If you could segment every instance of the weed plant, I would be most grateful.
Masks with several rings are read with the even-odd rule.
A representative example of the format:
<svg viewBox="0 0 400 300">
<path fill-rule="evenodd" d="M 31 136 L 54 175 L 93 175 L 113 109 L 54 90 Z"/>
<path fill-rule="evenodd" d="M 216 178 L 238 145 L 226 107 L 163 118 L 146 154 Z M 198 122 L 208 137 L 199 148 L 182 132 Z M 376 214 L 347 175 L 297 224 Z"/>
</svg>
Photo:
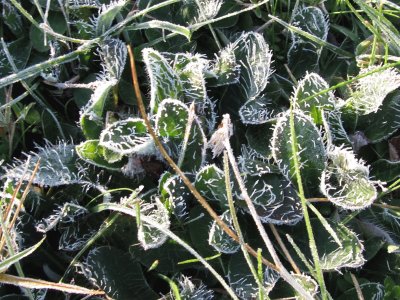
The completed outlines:
<svg viewBox="0 0 400 300">
<path fill-rule="evenodd" d="M 393 0 L 136 0 L 1 0 L 0 101 L 0 157 L 2 161 L 0 219 L 0 299 L 7 299 L 290 299 L 400 299 L 400 203 L 398 191 L 400 184 L 400 33 L 400 6 Z"/>
</svg>

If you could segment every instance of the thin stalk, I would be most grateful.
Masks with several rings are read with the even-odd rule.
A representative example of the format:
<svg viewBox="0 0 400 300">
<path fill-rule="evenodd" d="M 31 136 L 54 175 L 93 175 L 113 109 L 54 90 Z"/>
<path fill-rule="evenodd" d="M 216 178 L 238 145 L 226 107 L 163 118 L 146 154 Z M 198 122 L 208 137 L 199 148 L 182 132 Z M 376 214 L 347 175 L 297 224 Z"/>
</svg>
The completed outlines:
<svg viewBox="0 0 400 300">
<path fill-rule="evenodd" d="M 364 297 L 361 289 L 357 279 L 354 275 L 354 274 L 350 272 L 350 275 L 356 290 L 357 294 L 358 300 L 364 300 Z"/>
<path fill-rule="evenodd" d="M 189 245 L 171 231 L 167 229 L 152 219 L 146 216 L 141 216 L 141 221 L 146 223 L 160 231 L 169 237 L 184 248 L 191 254 L 199 260 L 215 277 L 221 284 L 227 292 L 231 297 L 232 299 L 239 300 L 239 299 L 231 288 L 212 266 L 197 252 Z M 111 203 L 104 203 L 98 205 L 91 210 L 94 212 L 100 212 L 106 210 L 110 210 L 123 213 L 131 216 L 136 218 L 136 211 L 132 209 L 117 204 Z"/>
<path fill-rule="evenodd" d="M 133 51 L 130 45 L 128 45 L 128 51 L 130 59 L 130 64 L 132 75 L 132 79 L 136 97 L 140 113 L 145 122 L 147 128 L 154 142 L 162 155 L 167 162 L 170 166 L 182 180 L 194 196 L 203 207 L 222 229 L 233 239 L 237 242 L 239 242 L 239 238 L 221 219 L 208 203 L 207 201 L 199 192 L 190 181 L 187 177 L 171 158 L 155 133 L 146 112 L 138 82 Z M 263 263 L 274 270 L 278 270 L 278 267 L 264 258 L 263 259 Z M 257 257 L 257 252 L 252 248 L 246 244 L 246 249 L 255 257 Z"/>
<path fill-rule="evenodd" d="M 90 238 L 83 248 L 77 253 L 69 264 L 66 270 L 63 275 L 59 281 L 59 283 L 62 283 L 66 278 L 69 272 L 72 268 L 78 261 L 83 254 L 98 240 L 116 221 L 120 215 L 116 214 L 113 215 L 108 217 L 103 223 L 100 228 L 92 238 Z"/>
<path fill-rule="evenodd" d="M 299 159 L 298 155 L 297 138 L 294 125 L 294 113 L 292 105 L 290 111 L 290 124 L 291 140 L 291 144 L 293 156 L 293 162 L 295 170 L 295 174 L 298 187 L 298 193 L 300 198 L 305 222 L 308 236 L 309 240 L 309 245 L 313 259 L 318 282 L 321 290 L 322 299 L 324 300 L 328 299 L 327 292 L 319 259 L 318 251 L 316 245 L 307 206 L 307 201 L 305 197 L 301 175 Z"/>
<path fill-rule="evenodd" d="M 234 228 L 239 238 L 239 242 L 245 259 L 254 278 L 258 285 L 259 289 L 259 299 L 263 300 L 265 296 L 268 297 L 263 285 L 263 281 L 262 280 L 263 276 L 260 277 L 258 273 L 251 260 L 251 258 L 244 245 L 245 245 L 243 236 L 237 216 L 235 207 L 234 206 L 234 202 L 232 194 L 230 178 L 229 163 L 228 155 L 226 151 L 224 151 L 223 163 L 224 169 L 226 192 L 229 208 L 233 223 Z M 261 269 L 262 274 L 262 266 L 258 268 Z"/>
<path fill-rule="evenodd" d="M 21 209 L 32 184 L 32 182 L 38 170 L 40 163 L 40 159 L 39 159 L 35 166 L 35 167 L 30 177 L 27 185 L 20 200 L 16 210 L 15 211 L 13 215 L 13 218 L 8 225 L 5 233 L 3 228 L 3 234 L 2 238 L 0 242 L 0 249 L 3 249 L 4 245 L 4 241 L 3 237 L 7 237 L 7 236 L 13 227 L 19 215 L 19 213 Z"/>
<path fill-rule="evenodd" d="M 177 164 L 178 167 L 181 168 L 183 161 L 184 160 L 187 147 L 191 129 L 192 127 L 193 122 L 195 118 L 195 111 L 194 102 L 190 105 L 189 110 L 189 112 L 187 124 L 185 130 L 184 136 L 181 146 L 182 144 L 181 149 Z"/>
<path fill-rule="evenodd" d="M 10 1 L 19 12 L 29 20 L 32 24 L 38 28 L 40 28 L 39 23 L 37 23 L 29 12 L 24 9 L 20 3 L 16 0 L 10 0 Z"/>
<path fill-rule="evenodd" d="M 280 247 L 285 255 L 285 256 L 291 265 L 293 269 L 296 274 L 301 274 L 301 273 L 298 267 L 294 261 L 288 250 L 282 240 L 276 228 L 273 224 L 269 224 L 269 226 Z"/>
<path fill-rule="evenodd" d="M 0 110 L 6 109 L 21 101 L 30 94 L 29 91 L 26 91 L 20 95 L 16 98 L 11 101 L 8 102 L 1 106 L 0 105 Z M 30 88 L 31 91 L 34 91 L 39 86 L 39 82 L 35 82 Z"/>
<path fill-rule="evenodd" d="M 270 239 L 257 213 L 254 205 L 248 193 L 242 178 L 238 167 L 236 161 L 234 154 L 229 142 L 229 138 L 225 138 L 227 139 L 223 142 L 227 151 L 230 163 L 237 182 L 239 185 L 240 190 L 249 210 L 251 215 L 264 242 L 269 252 L 272 257 L 275 264 L 278 268 L 278 271 L 284 280 L 286 281 L 297 291 L 304 297 L 307 299 L 313 299 L 311 295 L 301 286 L 287 270 L 283 265 L 280 260 Z"/>
</svg>

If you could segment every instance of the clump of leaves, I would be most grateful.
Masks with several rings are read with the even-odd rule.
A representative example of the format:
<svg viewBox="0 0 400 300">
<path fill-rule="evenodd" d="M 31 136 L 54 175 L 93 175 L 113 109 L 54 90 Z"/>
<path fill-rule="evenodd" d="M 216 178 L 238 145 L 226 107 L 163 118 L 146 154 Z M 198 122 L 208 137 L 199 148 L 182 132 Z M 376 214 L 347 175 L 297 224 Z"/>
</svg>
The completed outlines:
<svg viewBox="0 0 400 300">
<path fill-rule="evenodd" d="M 0 294 L 37 299 L 46 294 L 53 299 L 64 298 L 63 293 L 100 294 L 116 299 L 207 299 L 229 297 L 236 299 L 294 298 L 299 299 L 395 298 L 398 293 L 400 243 L 399 203 L 396 190 L 400 187 L 398 138 L 400 94 L 398 20 L 399 6 L 389 1 L 288 1 L 284 2 L 220 0 L 115 1 L 79 0 L 63 1 L 2 1 L 2 48 L 0 52 L 0 156 L 6 160 L 1 176 L 4 187 L 1 196 L 1 283 L 18 285 L 22 290 L 3 288 Z M 51 237 L 37 243 L 44 232 Z"/>
</svg>

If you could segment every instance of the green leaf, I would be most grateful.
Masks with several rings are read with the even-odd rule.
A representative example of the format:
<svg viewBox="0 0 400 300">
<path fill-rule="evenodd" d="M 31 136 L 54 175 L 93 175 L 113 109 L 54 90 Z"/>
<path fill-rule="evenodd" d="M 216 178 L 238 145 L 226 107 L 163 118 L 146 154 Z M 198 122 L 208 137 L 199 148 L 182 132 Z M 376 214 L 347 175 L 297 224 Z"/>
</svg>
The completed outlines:
<svg viewBox="0 0 400 300">
<path fill-rule="evenodd" d="M 255 150 L 248 146 L 242 146 L 241 154 L 238 158 L 238 163 L 242 172 L 246 174 L 246 175 L 259 176 L 270 173 L 279 173 L 279 169 L 277 165 L 272 162 L 269 158 L 264 157 L 255 151 Z"/>
<path fill-rule="evenodd" d="M 265 88 L 273 71 L 271 66 L 272 60 L 272 52 L 262 36 L 255 32 L 250 32 L 241 35 L 233 44 L 233 48 L 235 52 L 236 59 L 240 66 L 240 78 L 239 82 L 247 100 L 253 100 L 259 97 Z"/>
<path fill-rule="evenodd" d="M 12 32 L 15 36 L 20 36 L 23 32 L 23 24 L 21 16 L 15 7 L 8 1 L 3 3 L 2 19 L 4 23 Z"/>
<path fill-rule="evenodd" d="M 391 277 L 386 277 L 384 283 L 385 291 L 384 300 L 394 300 L 399 298 L 400 296 L 400 285 L 397 285 Z"/>
<path fill-rule="evenodd" d="M 306 74 L 299 82 L 294 92 L 292 101 L 294 102 L 295 107 L 302 110 L 306 114 L 311 116 L 314 121 L 314 123 L 319 125 L 323 123 L 322 122 L 321 110 L 333 110 L 335 107 L 335 98 L 332 92 L 330 92 L 312 98 L 305 101 L 304 100 L 313 95 L 329 88 L 328 84 L 322 77 L 315 73 L 310 73 L 306 72 Z"/>
<path fill-rule="evenodd" d="M 100 77 L 103 77 L 103 80 L 115 80 L 119 81 L 123 72 L 127 56 L 127 48 L 125 44 L 121 40 L 117 39 L 106 39 L 100 43 L 100 48 L 99 55 L 102 62 L 103 72 Z"/>
<path fill-rule="evenodd" d="M 210 79 L 210 86 L 220 86 L 232 84 L 239 82 L 240 70 L 240 66 L 236 60 L 233 44 L 229 44 L 229 45 L 221 50 L 220 51 L 215 59 L 212 64 L 210 71 L 211 78 Z"/>
<path fill-rule="evenodd" d="M 249 100 L 240 108 L 239 113 L 242 122 L 245 124 L 259 125 L 267 122 L 277 114 L 277 112 L 271 100 L 267 98 L 263 97 L 262 98 L 258 98 L 254 100 Z"/>
<path fill-rule="evenodd" d="M 361 283 L 360 286 L 361 292 L 364 298 L 364 299 L 368 299 L 381 300 L 386 299 L 386 292 L 383 285 L 379 283 L 369 282 L 367 283 Z M 358 294 L 356 288 L 351 288 L 343 293 L 340 297 L 336 298 L 339 300 L 353 299 L 357 299 L 358 298 Z"/>
<path fill-rule="evenodd" d="M 273 134 L 273 125 L 269 123 L 264 124 L 252 126 L 248 126 L 247 130 L 245 135 L 249 146 L 260 155 L 266 158 L 271 157 L 271 151 L 270 147 Z"/>
<path fill-rule="evenodd" d="M 0 273 L 3 273 L 7 271 L 9 267 L 13 265 L 25 257 L 30 255 L 32 253 L 37 249 L 38 249 L 45 239 L 45 236 L 42 240 L 33 246 L 26 249 L 17 253 L 16 254 L 4 259 L 0 262 Z"/>
<path fill-rule="evenodd" d="M 150 113 L 153 114 L 158 111 L 158 107 L 162 100 L 169 98 L 178 99 L 182 91 L 182 84 L 178 76 L 169 64 L 165 57 L 157 51 L 149 48 L 143 49 L 143 57 L 150 80 L 150 91 L 151 95 L 150 104 Z"/>
<path fill-rule="evenodd" d="M 294 225 L 300 221 L 303 217 L 302 209 L 300 200 L 292 184 L 286 180 L 283 176 L 276 174 L 265 174 L 261 176 L 247 176 L 245 180 L 246 187 L 255 206 L 258 215 L 263 223 L 270 223 L 280 225 Z M 240 195 L 236 196 L 240 199 Z"/>
<path fill-rule="evenodd" d="M 26 38 L 21 38 L 7 44 L 7 48 L 11 55 L 18 70 L 24 69 L 27 63 L 31 53 L 32 45 L 31 41 Z M 14 73 L 12 68 L 3 49 L 1 49 L 0 54 L 0 76 L 3 77 L 10 74 Z"/>
<path fill-rule="evenodd" d="M 359 117 L 358 120 L 357 128 L 362 131 L 371 143 L 377 143 L 384 140 L 388 138 L 395 132 L 400 128 L 400 114 L 396 113 L 400 108 L 400 92 L 396 91 L 387 96 L 377 112 L 362 116 Z"/>
<path fill-rule="evenodd" d="M 193 108 L 189 109 L 185 104 L 177 100 L 169 99 L 165 99 L 161 104 L 158 111 L 155 124 L 157 134 L 165 140 L 168 144 L 172 153 L 178 158 L 178 164 L 182 170 L 191 172 L 200 168 L 203 164 L 205 160 L 205 154 L 207 143 L 202 127 L 194 112 Z"/>
<path fill-rule="evenodd" d="M 102 131 L 100 137 L 99 144 L 105 148 L 120 154 L 123 155 L 129 155 L 135 153 L 140 153 L 145 152 L 148 147 L 149 149 L 149 143 L 153 143 L 152 142 L 151 138 L 147 132 L 147 128 L 145 123 L 142 119 L 136 118 L 127 118 L 127 119 L 114 122 Z"/>
<path fill-rule="evenodd" d="M 319 43 L 314 43 L 299 33 L 305 33 L 309 36 L 311 36 L 319 41 L 325 42 L 326 41 L 329 29 L 329 22 L 327 16 L 317 7 L 309 7 L 301 6 L 292 14 L 292 24 L 289 28 L 296 28 L 296 31 L 291 31 L 291 45 L 287 54 L 289 65 L 293 74 L 297 77 L 304 75 L 304 71 L 317 69 L 317 68 L 322 47 Z"/>
<path fill-rule="evenodd" d="M 198 54 L 195 55 L 182 53 L 176 53 L 174 59 L 174 70 L 178 75 L 181 82 L 186 104 L 193 102 L 200 103 L 206 102 L 207 94 L 205 83 L 204 72 L 208 63 L 208 62 L 205 58 Z"/>
<path fill-rule="evenodd" d="M 213 221 L 210 229 L 209 236 L 208 240 L 210 245 L 219 252 L 227 254 L 232 254 L 236 252 L 240 249 L 240 244 L 234 240 L 214 221 Z M 232 218 L 229 211 L 225 211 L 220 217 L 222 221 L 223 221 L 234 231 Z"/>
<path fill-rule="evenodd" d="M 225 179 L 224 172 L 215 165 L 211 164 L 203 167 L 197 172 L 195 182 L 195 186 L 198 191 L 206 198 L 211 201 L 218 201 L 222 209 L 228 209 L 228 202 L 227 198 L 226 193 Z"/>
<path fill-rule="evenodd" d="M 380 68 L 380 66 L 372 66 L 365 69 L 361 69 L 359 76 L 362 76 L 371 72 L 372 73 L 356 81 L 352 86 L 353 90 L 349 99 L 347 98 L 346 107 L 360 115 L 366 115 L 378 112 L 384 100 L 388 94 L 396 90 L 400 85 L 400 73 L 394 68 L 389 68 L 376 72 L 374 71 Z"/>
<path fill-rule="evenodd" d="M 168 178 L 163 185 L 163 189 L 168 193 L 169 199 L 170 204 L 173 210 L 173 214 L 180 220 L 183 221 L 188 218 L 189 210 L 188 211 L 189 204 L 193 197 L 191 192 L 183 182 L 183 180 L 177 175 Z"/>
<path fill-rule="evenodd" d="M 338 270 L 342 268 L 357 268 L 363 265 L 365 261 L 363 255 L 364 247 L 362 242 L 358 238 L 356 234 L 346 227 L 344 225 L 327 220 L 331 228 L 333 229 L 340 241 L 341 246 L 335 241 L 325 227 L 320 225 L 320 221 L 317 219 L 311 219 L 312 226 L 320 260 L 321 268 L 326 271 L 331 270 Z M 307 259 L 311 258 L 309 247 L 308 240 L 303 238 L 306 234 L 304 226 L 294 226 L 289 228 L 292 230 L 290 234 L 306 257 Z"/>
<path fill-rule="evenodd" d="M 95 20 L 95 36 L 99 36 L 105 33 L 111 26 L 116 17 L 121 11 L 127 3 L 127 1 L 125 0 L 117 0 L 119 1 L 115 1 L 109 2 L 111 3 L 107 5 L 103 5 L 99 11 L 99 15 Z"/>
<path fill-rule="evenodd" d="M 259 287 L 253 276 L 250 271 L 248 265 L 241 252 L 230 256 L 228 268 L 227 272 L 230 285 L 241 299 L 256 299 L 259 292 Z M 267 292 L 271 291 L 280 277 L 278 272 L 266 267 L 263 273 L 263 283 L 264 287 Z"/>
<path fill-rule="evenodd" d="M 327 136 L 328 142 L 337 146 L 341 146 L 352 147 L 352 143 L 344 127 L 341 115 L 341 113 L 337 111 L 324 112 L 324 120 L 325 132 Z"/>
<path fill-rule="evenodd" d="M 371 176 L 376 179 L 385 182 L 390 182 L 400 177 L 400 162 L 396 161 L 391 161 L 384 159 L 379 159 L 371 164 Z"/>
<path fill-rule="evenodd" d="M 326 154 L 323 142 L 319 131 L 311 119 L 302 112 L 298 110 L 294 110 L 294 126 L 296 135 L 295 139 L 297 143 L 296 147 L 300 153 L 293 153 L 292 146 L 292 139 L 290 129 L 290 112 L 283 113 L 278 119 L 274 129 L 271 148 L 272 154 L 282 173 L 286 175 L 290 180 L 295 181 L 295 171 L 293 159 L 294 155 L 298 155 L 299 159 L 301 174 L 303 178 L 303 184 L 309 194 L 316 190 L 315 183 L 319 183 L 322 172 L 325 167 Z"/>
<path fill-rule="evenodd" d="M 138 239 L 145 250 L 153 248 L 158 248 L 167 240 L 168 236 L 152 226 L 147 223 L 140 220 L 140 217 L 138 220 L 139 224 L 138 229 Z M 170 226 L 170 222 L 167 209 L 156 196 L 152 201 L 152 203 L 144 203 L 140 204 L 140 215 L 143 215 L 152 220 L 160 225 L 164 228 L 168 230 Z"/>
<path fill-rule="evenodd" d="M 369 178 L 369 169 L 362 160 L 357 160 L 353 152 L 345 148 L 333 147 L 328 153 L 328 157 L 329 161 L 326 168 L 321 175 L 321 184 L 320 188 L 322 193 L 332 202 L 337 205 L 346 209 L 355 210 L 363 209 L 371 205 L 377 196 L 377 191 L 374 183 Z"/>
<path fill-rule="evenodd" d="M 6 171 L 6 177 L 18 180 L 22 178 L 26 181 L 28 181 L 37 163 L 40 159 L 40 164 L 37 172 L 32 181 L 33 184 L 50 187 L 80 183 L 85 181 L 86 172 L 85 167 L 75 151 L 75 145 L 61 143 L 54 145 L 48 143 L 43 147 L 38 147 L 37 153 L 33 152 L 25 155 L 28 157 L 27 161 L 16 160 Z M 27 164 L 28 159 L 29 159 L 29 163 Z"/>
<path fill-rule="evenodd" d="M 158 295 L 150 288 L 142 272 L 142 269 L 139 263 L 135 262 L 131 256 L 114 247 L 103 246 L 90 251 L 84 263 L 85 267 L 84 272 L 83 272 L 86 277 L 100 287 L 110 297 L 117 300 L 130 299 L 158 299 Z"/>
<path fill-rule="evenodd" d="M 302 6 L 295 11 L 292 16 L 292 25 L 322 40 L 326 41 L 329 29 L 329 21 L 327 16 L 325 16 L 321 9 L 317 7 L 313 6 L 305 7 L 307 6 Z M 307 42 L 308 41 L 301 36 L 291 31 L 292 44 L 297 43 Z"/>
<path fill-rule="evenodd" d="M 121 171 L 121 169 L 124 165 L 124 162 L 120 162 L 110 163 L 104 156 L 104 152 L 106 149 L 101 146 L 99 140 L 88 140 L 76 146 L 76 151 L 80 158 L 85 161 L 93 165 L 104 168 L 114 171 Z"/>
</svg>

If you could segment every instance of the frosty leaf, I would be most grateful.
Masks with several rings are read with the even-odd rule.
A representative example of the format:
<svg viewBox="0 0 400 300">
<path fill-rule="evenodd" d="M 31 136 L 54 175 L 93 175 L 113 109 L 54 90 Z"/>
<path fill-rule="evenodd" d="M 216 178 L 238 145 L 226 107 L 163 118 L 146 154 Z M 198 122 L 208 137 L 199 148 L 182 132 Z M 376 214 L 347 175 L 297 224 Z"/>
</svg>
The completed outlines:
<svg viewBox="0 0 400 300">
<path fill-rule="evenodd" d="M 302 219 L 303 215 L 300 200 L 292 184 L 286 180 L 283 176 L 276 174 L 266 174 L 261 176 L 247 176 L 245 181 L 246 187 L 253 202 L 260 218 L 263 223 L 270 223 L 280 225 L 284 224 L 289 225 L 294 225 Z"/>
<path fill-rule="evenodd" d="M 310 99 L 306 100 L 305 99 L 317 93 L 329 88 L 328 84 L 322 77 L 315 73 L 309 73 L 307 72 L 303 79 L 299 81 L 298 85 L 295 90 L 293 96 L 293 101 L 297 107 L 307 114 L 311 116 L 316 124 L 320 124 L 322 123 L 320 110 L 330 110 L 334 109 L 335 105 L 335 98 L 332 92 L 330 92 L 314 97 Z"/>
<path fill-rule="evenodd" d="M 307 292 L 314 297 L 317 294 L 318 290 L 318 283 L 311 277 L 307 275 L 303 274 L 293 274 L 293 277 L 304 287 Z M 296 294 L 295 299 L 302 299 L 304 298 L 296 292 L 295 291 Z"/>
<path fill-rule="evenodd" d="M 114 78 L 113 80 L 97 82 L 97 86 L 90 99 L 86 106 L 81 109 L 80 122 L 83 132 L 86 137 L 90 139 L 97 139 L 103 123 L 103 116 L 105 112 L 107 103 L 111 89 L 118 83 Z"/>
<path fill-rule="evenodd" d="M 220 9 L 223 2 L 222 0 L 194 0 L 197 6 L 197 17 L 195 17 L 195 19 L 196 23 L 197 23 L 213 19 L 218 13 Z"/>
<path fill-rule="evenodd" d="M 127 2 L 126 0 L 115 0 L 117 1 L 112 1 L 107 5 L 103 4 L 103 5 L 99 11 L 99 15 L 95 20 L 95 32 L 96 36 L 99 36 L 105 33 L 111 26 L 118 13 L 123 9 Z"/>
<path fill-rule="evenodd" d="M 103 72 L 102 76 L 104 80 L 120 80 L 125 64 L 127 56 L 127 48 L 125 44 L 121 40 L 117 39 L 105 39 L 100 45 L 100 49 L 99 54 L 102 62 Z"/>
<path fill-rule="evenodd" d="M 74 222 L 87 214 L 88 214 L 88 210 L 74 202 L 69 202 L 60 207 L 53 211 L 53 214 L 46 218 L 42 219 L 36 226 L 36 230 L 40 232 L 47 232 L 52 229 L 60 223 L 65 224 L 69 224 Z"/>
<path fill-rule="evenodd" d="M 254 124 L 256 125 L 266 123 L 270 119 L 275 116 L 276 112 L 271 102 L 271 100 L 264 97 L 260 98 L 253 100 L 249 100 L 240 108 L 239 113 L 241 120 L 244 124 Z"/>
<path fill-rule="evenodd" d="M 205 102 L 207 95 L 205 83 L 204 72 L 208 60 L 199 55 L 186 54 L 182 53 L 175 54 L 174 69 L 178 75 L 182 85 L 183 90 L 186 103 L 197 102 Z"/>
<path fill-rule="evenodd" d="M 209 233 L 209 244 L 213 247 L 219 252 L 227 254 L 231 254 L 239 251 L 240 245 L 229 236 L 214 220 Z M 233 223 L 232 218 L 229 211 L 225 211 L 220 217 L 222 221 L 224 221 L 233 231 Z"/>
<path fill-rule="evenodd" d="M 272 52 L 269 48 L 264 39 L 260 34 L 254 32 L 250 32 L 242 35 L 234 42 L 233 46 L 235 53 L 236 59 L 240 65 L 240 84 L 248 100 L 254 100 L 263 92 L 273 71 L 271 66 L 272 60 Z"/>
<path fill-rule="evenodd" d="M 364 299 L 382 300 L 386 299 L 393 299 L 395 298 L 390 298 L 390 296 L 387 298 L 387 291 L 385 291 L 385 287 L 382 284 L 378 283 L 370 282 L 360 283 L 360 289 Z M 336 299 L 339 300 L 355 299 L 358 297 L 358 293 L 355 287 L 347 290 L 339 297 Z"/>
<path fill-rule="evenodd" d="M 69 0 L 68 7 L 68 8 L 73 10 L 77 9 L 86 8 L 100 8 L 101 6 L 99 0 Z"/>
<path fill-rule="evenodd" d="M 83 160 L 93 165 L 104 168 L 114 171 L 120 171 L 124 164 L 125 163 L 121 161 L 113 163 L 108 162 L 105 158 L 104 155 L 105 148 L 99 144 L 99 140 L 88 140 L 76 146 L 76 151 L 79 157 Z"/>
<path fill-rule="evenodd" d="M 149 75 L 151 88 L 150 89 L 151 94 L 150 105 L 150 113 L 152 114 L 157 113 L 158 107 L 162 100 L 169 98 L 178 99 L 182 91 L 182 85 L 177 74 L 168 63 L 168 62 L 162 54 L 155 50 L 149 48 L 143 49 L 143 58 Z"/>
<path fill-rule="evenodd" d="M 24 161 L 16 160 L 14 164 L 10 166 L 6 169 L 6 174 L 7 178 L 19 179 L 23 177 L 26 182 L 29 179 L 37 163 L 40 158 L 40 163 L 38 171 L 33 179 L 32 183 L 43 186 L 53 187 L 63 185 L 80 183 L 85 181 L 84 178 L 86 174 L 85 168 L 82 161 L 80 160 L 75 151 L 75 146 L 70 144 L 61 143 L 54 145 L 48 143 L 43 147 L 38 147 L 37 153 L 31 152 L 29 153 L 30 157 L 26 175 L 25 175 L 26 162 Z"/>
<path fill-rule="evenodd" d="M 228 209 L 228 204 L 226 194 L 225 176 L 222 170 L 212 164 L 213 165 L 208 165 L 199 170 L 196 175 L 195 184 L 196 189 L 206 198 L 211 201 L 218 201 L 222 209 Z"/>
<path fill-rule="evenodd" d="M 336 111 L 331 111 L 329 112 L 325 112 L 324 117 L 324 121 L 325 131 L 328 136 L 327 139 L 329 140 L 328 143 L 338 146 L 345 145 L 343 146 L 351 147 L 352 145 L 351 141 L 345 129 L 344 129 L 342 120 L 340 112 Z"/>
<path fill-rule="evenodd" d="M 237 63 L 236 58 L 234 51 L 233 44 L 229 44 L 229 45 L 220 51 L 214 62 L 210 71 L 216 78 L 210 82 L 215 86 L 227 85 L 239 82 L 240 69 L 240 65 Z"/>
<path fill-rule="evenodd" d="M 189 211 L 188 206 L 189 203 L 193 197 L 190 191 L 183 182 L 181 178 L 177 174 L 167 179 L 163 185 L 163 189 L 168 193 L 169 197 L 169 201 L 173 210 L 174 215 L 180 220 L 184 220 L 188 218 Z"/>
<path fill-rule="evenodd" d="M 183 275 L 182 274 L 178 281 L 179 289 L 179 293 L 182 300 L 187 300 L 191 299 L 196 300 L 210 300 L 214 299 L 215 295 L 214 295 L 213 291 L 207 289 L 205 285 L 201 282 L 199 283 L 201 284 L 195 284 L 187 277 Z"/>
<path fill-rule="evenodd" d="M 270 146 L 273 134 L 273 126 L 270 122 L 258 125 L 252 126 L 248 126 L 246 133 L 246 138 L 249 146 L 256 152 L 263 157 L 268 159 L 272 156 Z"/>
<path fill-rule="evenodd" d="M 106 293 L 108 297 L 115 299 L 137 299 L 141 298 L 154 300 L 158 298 L 158 296 L 149 286 L 143 274 L 141 265 L 137 262 L 127 253 L 125 253 L 118 249 L 113 247 L 103 246 L 92 250 L 89 252 L 83 265 L 83 273 L 87 279 L 91 281 L 94 285 L 99 287 Z"/>
<path fill-rule="evenodd" d="M 326 41 L 329 29 L 329 21 L 320 8 L 312 6 L 308 7 L 303 6 L 295 11 L 292 17 L 292 25 L 297 27 L 308 33 L 309 33 L 321 39 L 322 40 Z M 307 42 L 302 37 L 291 31 L 292 36 L 292 43 Z"/>
<path fill-rule="evenodd" d="M 387 96 L 377 112 L 363 116 L 359 117 L 357 126 L 365 135 L 371 143 L 377 143 L 388 138 L 390 136 L 400 128 L 400 113 L 398 113 L 400 110 L 400 92 L 396 91 Z"/>
<path fill-rule="evenodd" d="M 294 127 L 296 136 L 292 138 L 290 126 L 290 111 L 284 113 L 279 117 L 274 129 L 272 143 L 271 147 L 273 156 L 282 172 L 291 180 L 295 180 L 295 171 L 293 158 L 296 154 L 299 160 L 301 173 L 303 180 L 303 184 L 310 194 L 312 189 L 306 187 L 313 187 L 320 177 L 325 167 L 325 163 L 326 155 L 324 145 L 319 131 L 310 118 L 298 110 L 294 110 Z M 292 141 L 296 141 L 297 152 L 293 154 Z"/>
<path fill-rule="evenodd" d="M 297 78 L 303 77 L 306 71 L 318 71 L 319 69 L 320 48 L 317 48 L 313 43 L 309 42 L 299 42 L 292 44 L 287 53 L 288 64 L 293 75 Z"/>
<path fill-rule="evenodd" d="M 353 91 L 350 98 L 347 101 L 347 107 L 353 110 L 359 114 L 364 115 L 377 112 L 381 106 L 386 96 L 391 92 L 397 89 L 400 85 L 400 73 L 394 68 L 390 68 L 373 73 L 365 77 L 359 79 L 353 86 Z M 359 75 L 363 75 L 380 67 L 373 66 L 362 70 L 361 70 Z"/>
<path fill-rule="evenodd" d="M 168 236 L 153 227 L 147 223 L 140 221 L 138 229 L 138 239 L 145 250 L 153 248 L 158 248 L 167 240 Z M 163 205 L 158 198 L 154 198 L 153 203 L 145 203 L 141 204 L 140 210 L 140 214 L 143 215 L 167 229 L 170 227 L 170 222 L 167 209 Z"/>
<path fill-rule="evenodd" d="M 333 239 L 331 235 L 321 223 L 318 219 L 311 219 L 312 226 L 320 260 L 321 268 L 327 271 L 332 270 L 338 270 L 342 268 L 357 268 L 363 265 L 365 261 L 363 255 L 364 247 L 362 242 L 358 238 L 356 234 L 346 227 L 344 225 L 327 220 L 330 226 L 334 231 L 340 241 L 341 246 Z M 311 260 L 310 248 L 309 247 L 308 240 L 303 238 L 306 234 L 305 228 L 301 226 L 294 226 L 289 228 L 293 231 L 290 234 L 305 256 L 307 260 Z"/>
<path fill-rule="evenodd" d="M 244 258 L 242 253 L 237 253 L 230 256 L 228 268 L 228 279 L 231 286 L 235 291 L 238 296 L 242 299 L 257 299 L 259 291 L 259 287 L 253 276 L 250 271 L 247 263 Z M 279 278 L 280 278 L 279 273 L 267 267 L 266 267 L 263 273 L 264 274 L 263 281 L 264 287 L 266 292 L 269 293 L 274 287 Z"/>
<path fill-rule="evenodd" d="M 100 136 L 99 145 L 122 155 L 127 155 L 139 152 L 142 148 L 147 147 L 148 143 L 151 139 L 147 131 L 146 125 L 142 119 L 136 118 L 127 118 L 127 119 L 118 121 L 112 124 L 103 130 Z"/>
<path fill-rule="evenodd" d="M 167 99 L 161 103 L 158 111 L 155 125 L 157 134 L 165 139 L 165 141 L 169 143 L 170 150 L 178 157 L 178 164 L 183 170 L 188 171 L 196 170 L 201 167 L 204 162 L 207 143 L 205 136 L 200 123 L 197 118 L 192 108 L 190 109 L 183 103 L 177 100 Z"/>
<path fill-rule="evenodd" d="M 379 159 L 377 160 L 371 164 L 371 175 L 378 180 L 385 181 L 383 182 L 388 182 L 393 181 L 399 177 L 400 177 L 400 161 L 391 161 L 384 159 Z"/>
<path fill-rule="evenodd" d="M 362 160 L 357 160 L 353 152 L 344 148 L 335 147 L 328 152 L 329 162 L 321 177 L 321 184 L 320 188 L 322 193 L 332 202 L 337 205 L 346 209 L 355 210 L 363 209 L 371 205 L 377 196 L 377 191 L 374 183 L 369 178 L 369 169 Z"/>
<path fill-rule="evenodd" d="M 304 74 L 304 71 L 316 69 L 322 48 L 306 39 L 291 30 L 291 45 L 287 54 L 289 65 L 292 71 L 296 76 Z M 326 41 L 329 29 L 329 21 L 322 11 L 317 7 L 306 7 L 302 6 L 295 11 L 292 16 L 292 25 L 324 41 Z"/>
<path fill-rule="evenodd" d="M 242 146 L 242 150 L 241 154 L 238 158 L 238 161 L 241 171 L 242 172 L 248 175 L 261 175 L 271 173 L 278 173 L 279 171 L 278 167 L 271 161 L 256 152 L 255 150 L 248 146 Z"/>
<path fill-rule="evenodd" d="M 15 36 L 20 36 L 23 32 L 23 24 L 21 16 L 16 8 L 12 5 L 11 5 L 10 1 L 2 1 L 2 14 L 1 12 L 2 19 L 5 25 L 9 26 L 8 27 L 12 32 Z"/>
<path fill-rule="evenodd" d="M 77 222 L 65 228 L 63 228 L 61 236 L 59 240 L 59 249 L 70 252 L 78 251 L 82 249 L 90 240 L 90 239 L 94 237 L 97 231 L 93 229 L 89 226 L 84 226 L 83 222 Z"/>
</svg>

